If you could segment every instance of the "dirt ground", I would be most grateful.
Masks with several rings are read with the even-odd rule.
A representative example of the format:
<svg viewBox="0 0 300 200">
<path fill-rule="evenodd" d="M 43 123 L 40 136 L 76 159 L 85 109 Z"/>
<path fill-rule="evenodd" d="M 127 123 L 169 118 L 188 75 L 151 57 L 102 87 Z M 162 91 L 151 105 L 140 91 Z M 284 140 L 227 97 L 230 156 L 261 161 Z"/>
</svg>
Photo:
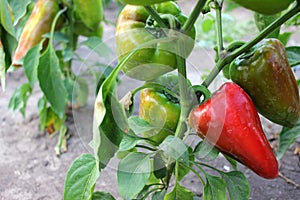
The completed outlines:
<svg viewBox="0 0 300 200">
<path fill-rule="evenodd" d="M 37 106 L 37 101 L 42 96 L 37 86 L 34 91 L 28 102 L 26 117 L 24 120 L 19 113 L 15 113 L 8 109 L 8 103 L 14 89 L 26 81 L 23 70 L 22 69 L 7 75 L 7 83 L 6 92 L 0 91 L 0 200 L 62 200 L 64 182 L 66 173 L 73 160 L 82 153 L 92 153 L 92 149 L 88 146 L 92 133 L 92 128 L 93 103 L 94 97 L 91 93 L 88 105 L 72 112 L 68 118 L 67 123 L 71 137 L 68 142 L 68 152 L 58 157 L 55 154 L 54 150 L 57 140 L 57 136 L 50 138 L 47 134 L 43 133 L 39 130 L 39 122 Z M 239 164 L 239 170 L 243 171 L 248 179 L 251 187 L 251 195 L 250 199 L 257 200 L 297 200 L 300 196 L 300 188 L 288 182 L 280 177 L 273 180 L 267 180 L 259 177 L 243 166 Z M 299 139 L 288 151 L 280 163 L 280 172 L 286 177 L 300 185 L 300 156 L 293 153 L 296 146 L 300 146 Z M 119 199 L 116 187 L 116 161 L 113 159 L 108 168 L 101 173 L 101 177 L 96 187 L 97 190 L 107 191 L 113 194 Z M 202 66 L 213 66 L 213 58 L 207 59 L 207 54 L 211 55 L 212 51 L 200 49 L 194 52 L 189 61 L 190 64 L 197 66 L 200 55 L 203 59 Z M 193 175 L 188 175 L 182 184 L 201 197 L 202 188 L 200 184 Z M 279 127 L 263 119 L 263 123 L 266 133 L 270 136 L 278 131 Z M 109 41 L 113 41 L 114 29 L 110 26 L 105 27 L 105 40 Z M 230 165 L 221 157 L 212 163 L 219 168 L 225 168 Z M 115 20 L 114 6 L 110 9 L 108 9 L 106 15 L 108 19 Z M 124 92 L 132 87 L 133 82 L 129 82 L 123 86 L 120 91 Z M 108 44 L 113 48 L 114 44 Z"/>
</svg>

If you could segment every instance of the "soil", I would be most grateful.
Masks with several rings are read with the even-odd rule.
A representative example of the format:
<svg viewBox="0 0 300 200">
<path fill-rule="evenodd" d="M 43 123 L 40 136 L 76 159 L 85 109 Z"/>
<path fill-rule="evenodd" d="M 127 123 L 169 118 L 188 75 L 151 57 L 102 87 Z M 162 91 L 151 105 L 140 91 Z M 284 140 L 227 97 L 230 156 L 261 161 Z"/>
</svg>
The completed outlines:
<svg viewBox="0 0 300 200">
<path fill-rule="evenodd" d="M 54 150 L 57 140 L 57 136 L 51 137 L 39 130 L 39 120 L 37 106 L 37 101 L 42 95 L 37 85 L 34 89 L 33 93 L 28 102 L 26 115 L 23 119 L 20 113 L 15 113 L 8 109 L 8 102 L 15 89 L 22 83 L 26 82 L 26 78 L 22 69 L 7 74 L 7 84 L 5 93 L 0 89 L 0 182 L 0 200 L 57 200 L 62 199 L 65 176 L 68 169 L 75 158 L 84 153 L 92 153 L 92 149 L 88 145 L 91 139 L 92 131 L 93 102 L 94 98 L 92 91 L 87 106 L 71 111 L 66 123 L 71 137 L 68 141 L 68 151 L 60 156 L 56 156 Z M 239 170 L 243 171 L 248 179 L 251 187 L 251 195 L 250 199 L 259 200 L 297 200 L 300 196 L 300 188 L 291 183 L 281 177 L 273 180 L 267 180 L 259 177 L 243 166 L 239 164 Z M 299 139 L 290 148 L 280 163 L 280 173 L 293 181 L 297 184 L 300 184 L 300 156 L 294 154 L 294 149 L 300 145 Z M 118 199 L 120 199 L 117 192 L 116 181 L 116 160 L 112 160 L 106 169 L 101 173 L 101 177 L 97 184 L 96 189 L 110 192 Z M 213 66 L 213 51 L 204 49 L 198 49 L 191 56 L 189 63 L 192 67 L 200 64 L 209 68 Z M 182 184 L 201 197 L 202 188 L 196 177 L 191 174 L 184 179 Z M 281 128 L 262 118 L 265 131 L 270 138 L 281 130 Z M 105 34 L 104 39 L 113 50 L 114 47 L 113 39 L 114 31 L 113 26 L 105 25 Z M 117 6 L 113 5 L 106 10 L 106 17 L 114 22 L 116 18 L 115 10 Z M 222 169 L 226 169 L 230 166 L 221 156 L 212 164 Z M 126 92 L 137 82 L 130 80 L 122 85 L 119 91 Z M 221 78 L 214 82 L 213 86 L 217 86 L 223 79 Z M 81 49 L 79 52 L 83 54 L 88 53 L 86 49 Z M 204 59 L 202 63 L 197 62 L 200 58 Z M 206 70 L 201 68 L 195 70 L 199 71 Z M 195 81 L 199 80 L 195 77 L 191 77 Z M 190 4 L 183 8 L 189 9 Z M 276 148 L 276 140 L 274 145 Z M 122 77 L 123 80 L 127 79 Z"/>
</svg>

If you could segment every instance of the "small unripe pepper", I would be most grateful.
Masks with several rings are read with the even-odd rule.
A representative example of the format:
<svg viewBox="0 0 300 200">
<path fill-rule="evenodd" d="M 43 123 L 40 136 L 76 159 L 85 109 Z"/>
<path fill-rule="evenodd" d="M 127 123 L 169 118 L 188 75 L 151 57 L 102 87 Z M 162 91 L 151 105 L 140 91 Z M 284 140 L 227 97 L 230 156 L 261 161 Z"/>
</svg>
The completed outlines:
<svg viewBox="0 0 300 200">
<path fill-rule="evenodd" d="M 259 117 L 255 107 L 251 99 L 245 91 L 241 87 L 234 83 L 225 83 L 214 93 L 210 99 L 192 110 L 189 116 L 189 124 L 197 133 L 201 137 L 213 145 L 223 153 L 235 159 L 243 164 L 260 176 L 269 179 L 276 178 L 278 175 L 278 164 L 268 141 L 263 131 Z"/>
<path fill-rule="evenodd" d="M 102 0 L 88 0 L 90 1 L 82 0 L 73 0 L 74 10 L 75 23 L 74 24 L 73 30 L 75 34 L 84 36 L 89 37 L 93 36 L 102 37 L 103 33 L 103 26 L 102 28 L 101 22 L 103 19 L 103 5 Z"/>
<path fill-rule="evenodd" d="M 229 71 L 231 79 L 245 90 L 249 95 L 253 101 L 259 113 L 275 123 L 285 126 L 290 127 L 294 126 L 300 115 L 300 110 L 299 95 L 297 83 L 288 61 L 283 43 L 276 39 L 265 39 L 248 52 L 240 56 L 231 63 Z"/>
<path fill-rule="evenodd" d="M 38 44 L 42 40 L 42 36 L 47 33 L 50 32 L 52 23 L 56 15 L 59 11 L 59 6 L 56 0 L 38 0 L 34 7 L 34 8 L 29 18 L 24 27 L 19 40 L 18 45 L 13 57 L 13 66 L 21 66 L 22 64 L 21 59 L 25 56 L 29 49 Z M 57 26 L 63 22 L 59 20 Z"/>
</svg>

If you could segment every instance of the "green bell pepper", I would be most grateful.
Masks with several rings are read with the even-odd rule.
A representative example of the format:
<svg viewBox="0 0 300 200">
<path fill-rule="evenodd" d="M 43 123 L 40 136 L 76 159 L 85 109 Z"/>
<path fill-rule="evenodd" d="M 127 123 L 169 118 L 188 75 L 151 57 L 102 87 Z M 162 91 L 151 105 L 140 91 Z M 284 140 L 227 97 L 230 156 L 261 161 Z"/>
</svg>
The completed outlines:
<svg viewBox="0 0 300 200">
<path fill-rule="evenodd" d="M 233 0 L 233 1 L 242 6 L 246 8 L 257 12 L 263 14 L 270 15 L 275 14 L 288 8 L 288 6 L 295 0 Z"/>
<path fill-rule="evenodd" d="M 230 71 L 230 79 L 241 86 L 249 95 L 252 99 L 258 110 L 263 116 L 276 123 L 284 126 L 291 127 L 296 123 L 299 117 L 300 113 L 299 95 L 297 83 L 288 61 L 283 43 L 276 39 L 265 39 L 260 43 L 253 47 L 253 49 L 237 58 L 231 63 L 229 71 Z"/>
<path fill-rule="evenodd" d="M 138 5 L 150 5 L 164 2 L 169 1 L 171 0 L 120 0 L 121 2 L 125 4 Z"/>
<path fill-rule="evenodd" d="M 179 38 L 185 40 L 184 55 L 180 55 L 186 58 L 190 53 L 194 47 L 195 29 L 194 27 L 187 35 L 182 34 L 178 31 L 187 19 L 187 17 L 182 14 L 180 9 L 175 2 L 171 1 L 153 5 L 153 7 L 161 17 L 170 27 L 170 29 L 161 29 L 153 18 L 151 17 L 143 6 L 126 5 L 119 16 L 116 28 L 116 49 L 119 62 L 121 60 L 136 48 L 140 48 L 125 65 L 123 69 L 126 75 L 132 78 L 144 81 L 153 79 L 177 68 L 176 54 L 180 54 L 176 52 L 177 46 L 176 42 Z M 154 41 L 159 38 L 166 39 L 165 41 L 158 42 L 149 46 L 142 46 L 152 41 Z"/>
<path fill-rule="evenodd" d="M 140 95 L 140 99 L 139 116 L 146 121 L 151 125 L 158 128 L 154 131 L 144 132 L 143 136 L 152 140 L 160 144 L 168 135 L 173 135 L 176 129 L 180 114 L 180 105 L 178 99 L 162 90 L 155 88 L 149 88 L 141 90 Z M 178 93 L 179 89 L 178 80 L 178 76 L 171 74 L 167 74 L 156 79 L 151 81 L 153 83 L 157 83 L 161 85 L 174 93 Z"/>
</svg>

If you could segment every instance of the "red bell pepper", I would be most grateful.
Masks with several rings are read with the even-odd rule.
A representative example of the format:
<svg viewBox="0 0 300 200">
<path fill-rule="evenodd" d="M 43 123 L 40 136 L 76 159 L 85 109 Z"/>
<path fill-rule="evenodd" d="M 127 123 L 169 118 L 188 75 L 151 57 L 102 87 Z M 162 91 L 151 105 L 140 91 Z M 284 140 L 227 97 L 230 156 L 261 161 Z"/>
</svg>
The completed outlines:
<svg viewBox="0 0 300 200">
<path fill-rule="evenodd" d="M 195 129 L 199 136 L 213 145 L 223 153 L 237 160 L 252 170 L 257 174 L 262 177 L 270 179 L 278 177 L 278 163 L 270 145 L 263 131 L 257 111 L 251 99 L 245 91 L 241 87 L 234 83 L 224 83 L 211 98 L 191 111 L 189 118 L 189 122 L 192 128 Z"/>
</svg>

